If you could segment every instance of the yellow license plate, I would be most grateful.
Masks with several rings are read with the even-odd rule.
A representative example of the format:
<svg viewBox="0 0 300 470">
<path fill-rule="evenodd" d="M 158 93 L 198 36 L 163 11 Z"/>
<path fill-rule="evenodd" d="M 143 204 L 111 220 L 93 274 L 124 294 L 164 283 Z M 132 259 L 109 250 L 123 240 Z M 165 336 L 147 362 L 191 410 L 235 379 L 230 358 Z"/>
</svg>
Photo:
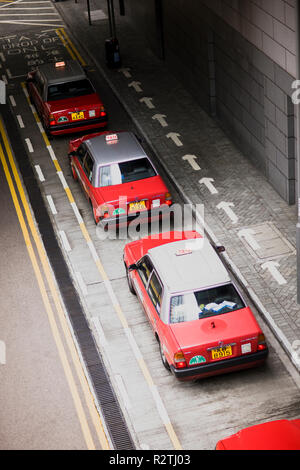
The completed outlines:
<svg viewBox="0 0 300 470">
<path fill-rule="evenodd" d="M 222 348 L 214 349 L 211 351 L 212 355 L 212 359 L 217 359 L 227 357 L 232 355 L 232 350 L 231 346 L 229 346 Z"/>
<path fill-rule="evenodd" d="M 72 113 L 71 116 L 72 120 L 77 120 L 84 119 L 84 114 L 83 112 L 80 112 L 76 113 Z"/>
<path fill-rule="evenodd" d="M 131 203 L 129 205 L 129 212 L 134 212 L 144 210 L 146 209 L 145 201 L 141 201 L 137 202 Z"/>
</svg>

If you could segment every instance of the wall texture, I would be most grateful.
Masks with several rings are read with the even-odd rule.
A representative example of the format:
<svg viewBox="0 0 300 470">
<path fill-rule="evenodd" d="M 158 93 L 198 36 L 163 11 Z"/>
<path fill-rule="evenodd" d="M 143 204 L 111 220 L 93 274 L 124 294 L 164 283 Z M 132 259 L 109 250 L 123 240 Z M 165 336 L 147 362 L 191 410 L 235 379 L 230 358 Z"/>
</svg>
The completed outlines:
<svg viewBox="0 0 300 470">
<path fill-rule="evenodd" d="M 296 0 L 138 0 L 128 0 L 130 18 L 135 26 L 142 27 L 153 50 L 159 55 L 159 50 L 164 50 L 164 58 L 168 65 L 208 112 L 217 118 L 240 148 L 265 175 L 281 196 L 290 204 L 295 203 L 295 166 L 294 107 L 291 102 L 292 84 L 295 78 L 295 6 Z M 157 34 L 157 17 L 154 12 L 159 2 L 162 7 L 163 36 Z"/>
</svg>

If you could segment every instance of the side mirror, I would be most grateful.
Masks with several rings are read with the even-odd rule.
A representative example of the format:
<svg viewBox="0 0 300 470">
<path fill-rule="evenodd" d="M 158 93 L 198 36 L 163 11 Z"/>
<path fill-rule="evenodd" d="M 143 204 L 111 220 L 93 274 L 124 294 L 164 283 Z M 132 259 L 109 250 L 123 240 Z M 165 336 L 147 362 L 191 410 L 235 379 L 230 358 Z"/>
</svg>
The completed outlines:
<svg viewBox="0 0 300 470">
<path fill-rule="evenodd" d="M 127 269 L 129 270 L 127 271 L 132 271 L 137 269 L 137 265 L 136 264 L 132 264 L 130 265 L 129 265 Z"/>
<path fill-rule="evenodd" d="M 73 151 L 69 153 L 68 152 L 68 157 L 71 157 L 76 155 L 76 153 L 77 152 Z"/>
<path fill-rule="evenodd" d="M 214 247 L 217 252 L 220 253 L 225 252 L 225 247 L 222 245 L 218 245 Z"/>
</svg>

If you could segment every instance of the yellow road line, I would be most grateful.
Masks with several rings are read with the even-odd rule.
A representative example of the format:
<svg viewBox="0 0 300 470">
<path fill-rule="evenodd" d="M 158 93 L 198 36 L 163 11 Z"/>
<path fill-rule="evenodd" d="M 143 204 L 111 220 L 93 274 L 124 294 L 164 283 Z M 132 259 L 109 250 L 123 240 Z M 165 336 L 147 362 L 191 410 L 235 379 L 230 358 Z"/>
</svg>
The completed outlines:
<svg viewBox="0 0 300 470">
<path fill-rule="evenodd" d="M 97 412 L 94 401 L 79 359 L 78 354 L 71 335 L 65 316 L 56 286 L 51 271 L 45 249 L 41 241 L 34 223 L 33 219 L 20 178 L 19 174 L 16 167 L 8 140 L 1 117 L 0 119 L 0 130 L 9 160 L 17 186 L 31 232 L 36 245 L 46 278 L 53 298 L 60 322 L 76 371 L 78 377 L 84 394 L 85 400 L 89 410 L 101 447 L 106 450 L 110 448 L 107 438 L 105 434 L 102 422 Z"/>
<path fill-rule="evenodd" d="M 69 53 L 69 54 L 73 60 L 76 60 L 76 57 L 74 53 L 63 36 L 60 30 L 58 29 L 56 29 L 56 33 L 59 37 L 61 41 Z"/>
<path fill-rule="evenodd" d="M 66 32 L 64 28 L 61 28 L 57 30 L 56 31 L 60 38 L 61 37 L 60 34 L 62 33 L 65 38 L 66 42 L 70 45 L 74 53 L 77 57 L 82 66 L 86 66 L 87 65 L 85 61 L 80 54 L 76 47 L 71 40 Z"/>
<path fill-rule="evenodd" d="M 1 143 L 0 146 L 0 158 L 15 208 L 28 252 L 34 271 L 46 311 L 53 336 L 69 387 L 80 424 L 87 447 L 90 450 L 95 450 L 95 447 L 82 405 L 80 397 L 78 393 L 74 379 L 60 335 L 44 282 L 30 238 L 24 218 L 20 206 L 13 182 Z"/>
</svg>

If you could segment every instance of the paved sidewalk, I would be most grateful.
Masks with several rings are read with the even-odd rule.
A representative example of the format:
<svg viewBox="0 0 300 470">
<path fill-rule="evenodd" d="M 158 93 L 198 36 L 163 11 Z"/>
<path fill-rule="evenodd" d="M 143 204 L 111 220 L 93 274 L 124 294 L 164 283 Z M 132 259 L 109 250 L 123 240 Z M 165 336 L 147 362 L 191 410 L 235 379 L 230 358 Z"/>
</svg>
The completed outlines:
<svg viewBox="0 0 300 470">
<path fill-rule="evenodd" d="M 141 40 L 122 17 L 116 16 L 117 31 L 123 64 L 121 70 L 111 70 L 106 67 L 104 57 L 104 44 L 109 35 L 108 19 L 99 19 L 100 8 L 106 14 L 107 1 L 103 0 L 90 0 L 92 16 L 92 26 L 88 22 L 86 0 L 67 0 L 55 4 L 68 26 L 76 44 L 93 59 L 134 121 L 142 135 L 153 149 L 186 201 L 195 204 L 205 204 L 205 226 L 208 236 L 226 247 L 225 260 L 237 276 L 296 366 L 300 371 L 300 308 L 296 300 L 296 255 L 295 244 L 296 208 L 288 206 L 276 193 L 261 174 L 255 169 L 218 126 L 200 107 L 193 98 L 158 59 L 143 44 Z"/>
</svg>

